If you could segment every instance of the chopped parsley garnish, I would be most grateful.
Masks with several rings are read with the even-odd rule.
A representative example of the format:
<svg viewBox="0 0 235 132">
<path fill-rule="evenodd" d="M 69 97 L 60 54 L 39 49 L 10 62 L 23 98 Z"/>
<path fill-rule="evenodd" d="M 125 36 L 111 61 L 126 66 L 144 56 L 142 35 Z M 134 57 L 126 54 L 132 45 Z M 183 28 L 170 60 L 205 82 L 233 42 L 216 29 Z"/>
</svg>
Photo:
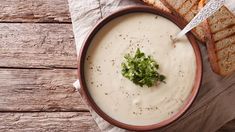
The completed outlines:
<svg viewBox="0 0 235 132">
<path fill-rule="evenodd" d="M 146 56 L 145 53 L 141 52 L 139 48 L 138 48 L 134 56 L 132 56 L 129 54 L 124 55 L 125 61 L 121 64 L 122 68 L 122 75 L 130 80 L 134 83 L 142 87 L 145 85 L 149 87 L 150 87 L 157 83 L 156 82 L 160 81 L 165 83 L 165 81 L 164 81 L 166 77 L 158 72 L 159 66 L 155 60 L 150 56 Z"/>
</svg>

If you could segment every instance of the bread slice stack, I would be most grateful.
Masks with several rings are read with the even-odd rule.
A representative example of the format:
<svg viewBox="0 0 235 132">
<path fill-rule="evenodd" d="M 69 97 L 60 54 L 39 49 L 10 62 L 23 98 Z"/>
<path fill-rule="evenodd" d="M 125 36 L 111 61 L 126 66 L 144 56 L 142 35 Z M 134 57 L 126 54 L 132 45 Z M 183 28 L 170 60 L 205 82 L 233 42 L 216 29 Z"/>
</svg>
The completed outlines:
<svg viewBox="0 0 235 132">
<path fill-rule="evenodd" d="M 207 43 L 207 49 L 211 65 L 213 70 L 217 73 L 221 75 L 225 75 L 232 74 L 235 70 L 235 16 L 225 7 L 223 7 L 207 20 L 209 27 L 209 33 L 210 35 L 206 43 Z"/>
<path fill-rule="evenodd" d="M 235 71 L 235 15 L 230 12 L 225 6 L 222 6 L 217 12 L 207 19 L 207 21 L 194 28 L 192 32 L 198 40 L 204 43 L 206 43 L 209 58 L 213 71 L 221 75 L 225 76 L 231 74 Z M 208 1 L 200 0 L 142 0 L 145 2 L 149 4 L 154 3 L 158 3 L 161 1 L 163 5 L 167 7 L 173 14 L 178 16 L 185 20 L 188 23 L 198 12 L 201 6 L 205 4 Z M 151 5 L 155 6 L 154 4 Z"/>
</svg>

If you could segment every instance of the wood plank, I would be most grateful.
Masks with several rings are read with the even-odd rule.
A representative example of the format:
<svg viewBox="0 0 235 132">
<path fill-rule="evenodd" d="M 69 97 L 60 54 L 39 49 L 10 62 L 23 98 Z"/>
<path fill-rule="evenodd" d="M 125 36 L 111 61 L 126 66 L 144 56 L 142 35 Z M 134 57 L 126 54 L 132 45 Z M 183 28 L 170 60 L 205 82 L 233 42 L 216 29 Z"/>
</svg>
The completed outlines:
<svg viewBox="0 0 235 132">
<path fill-rule="evenodd" d="M 71 22 L 70 17 L 67 0 L 18 0 L 0 0 L 0 22 L 67 22 Z"/>
<path fill-rule="evenodd" d="M 82 101 L 80 96 L 71 84 L 76 80 L 76 69 L 0 69 L 0 111 L 87 111 L 87 108 Z"/>
<path fill-rule="evenodd" d="M 93 120 L 88 112 L 49 112 L 51 113 L 45 112 L 35 112 L 33 113 L 0 113 L 0 131 L 3 132 L 15 132 L 13 131 L 22 132 L 52 132 L 76 132 L 80 131 L 85 132 L 99 132 L 99 130 L 97 126 Z"/>
<path fill-rule="evenodd" d="M 77 63 L 76 58 L 76 53 L 72 28 L 70 24 L 38 24 L 26 23 L 22 24 L 16 23 L 0 23 L 0 67 L 11 67 L 46 68 L 51 67 L 76 68 Z"/>
</svg>

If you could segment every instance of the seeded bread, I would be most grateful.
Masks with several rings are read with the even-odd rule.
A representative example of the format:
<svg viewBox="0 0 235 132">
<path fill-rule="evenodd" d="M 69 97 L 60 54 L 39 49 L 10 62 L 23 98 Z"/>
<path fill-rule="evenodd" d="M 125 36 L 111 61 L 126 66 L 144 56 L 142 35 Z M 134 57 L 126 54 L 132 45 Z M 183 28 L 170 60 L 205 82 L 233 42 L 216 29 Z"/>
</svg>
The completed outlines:
<svg viewBox="0 0 235 132">
<path fill-rule="evenodd" d="M 209 35 L 211 36 L 207 36 L 208 38 L 206 42 L 209 58 L 212 68 L 215 72 L 221 75 L 227 75 L 232 74 L 235 70 L 235 17 L 226 7 L 222 7 L 219 11 L 217 11 L 214 15 L 207 19 L 208 26 L 209 30 Z"/>
</svg>

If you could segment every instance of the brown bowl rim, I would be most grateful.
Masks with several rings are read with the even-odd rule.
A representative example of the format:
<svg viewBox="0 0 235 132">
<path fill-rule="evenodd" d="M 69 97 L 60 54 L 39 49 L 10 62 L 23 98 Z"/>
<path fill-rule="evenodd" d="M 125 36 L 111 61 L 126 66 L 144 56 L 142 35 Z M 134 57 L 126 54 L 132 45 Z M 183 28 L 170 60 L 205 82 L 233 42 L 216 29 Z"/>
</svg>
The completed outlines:
<svg viewBox="0 0 235 132">
<path fill-rule="evenodd" d="M 168 125 L 179 118 L 181 116 L 182 116 L 192 103 L 198 92 L 201 83 L 202 73 L 202 64 L 201 53 L 195 38 L 192 34 L 191 32 L 187 33 L 186 35 L 192 46 L 195 53 L 196 59 L 196 74 L 194 84 L 191 93 L 185 103 L 179 111 L 175 114 L 169 118 L 158 123 L 150 125 L 145 125 L 141 126 L 137 125 L 131 125 L 120 122 L 116 120 L 109 116 L 98 107 L 90 95 L 88 90 L 86 86 L 84 74 L 84 63 L 86 55 L 87 50 L 90 44 L 90 43 L 95 35 L 105 24 L 114 19 L 118 17 L 126 14 L 131 13 L 141 12 L 150 13 L 164 17 L 169 20 L 176 24 L 178 27 L 182 29 L 186 24 L 184 21 L 169 13 L 157 8 L 154 8 L 146 6 L 131 6 L 133 7 L 128 7 L 115 12 L 101 20 L 91 31 L 85 40 L 81 48 L 78 60 L 78 76 L 81 87 L 80 91 L 82 95 L 88 103 L 95 111 L 96 113 L 104 119 L 111 124 L 116 126 L 122 128 L 129 130 L 141 131 L 152 130 Z"/>
</svg>

